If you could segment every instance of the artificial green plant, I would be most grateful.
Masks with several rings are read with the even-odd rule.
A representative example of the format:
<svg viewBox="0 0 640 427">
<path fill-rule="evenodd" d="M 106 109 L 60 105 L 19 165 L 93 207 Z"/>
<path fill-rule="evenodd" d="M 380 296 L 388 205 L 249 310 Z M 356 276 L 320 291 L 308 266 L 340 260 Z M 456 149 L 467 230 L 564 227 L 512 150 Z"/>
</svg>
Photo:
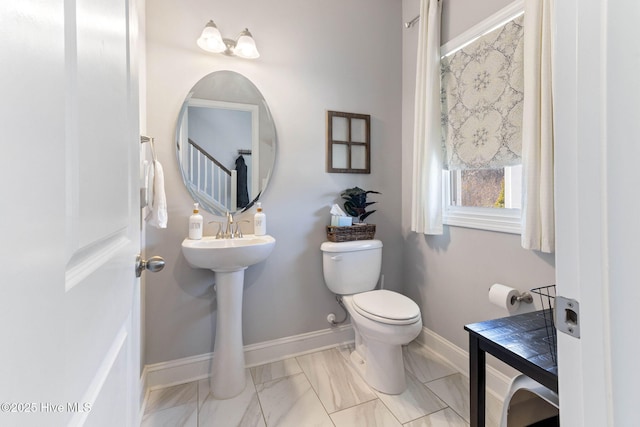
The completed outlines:
<svg viewBox="0 0 640 427">
<path fill-rule="evenodd" d="M 358 187 L 347 189 L 341 193 L 342 198 L 345 199 L 344 206 L 346 213 L 351 216 L 359 218 L 360 222 L 362 222 L 370 215 L 376 211 L 374 210 L 370 211 L 366 211 L 366 208 L 377 202 L 367 202 L 367 194 L 373 193 L 376 194 L 382 194 L 376 191 L 366 191 Z"/>
</svg>

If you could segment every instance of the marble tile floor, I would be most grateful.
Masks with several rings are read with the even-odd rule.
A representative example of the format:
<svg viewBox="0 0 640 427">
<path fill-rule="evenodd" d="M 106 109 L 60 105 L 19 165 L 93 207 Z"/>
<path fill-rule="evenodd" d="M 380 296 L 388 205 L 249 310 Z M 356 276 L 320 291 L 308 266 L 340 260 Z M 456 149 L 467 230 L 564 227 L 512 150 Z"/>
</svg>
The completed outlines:
<svg viewBox="0 0 640 427">
<path fill-rule="evenodd" d="M 403 348 L 408 384 L 408 389 L 400 395 L 387 395 L 377 392 L 366 384 L 348 362 L 348 356 L 353 348 L 351 344 L 300 356 L 252 368 L 246 370 L 247 385 L 240 395 L 228 400 L 217 400 L 210 395 L 208 379 L 155 390 L 149 393 L 145 405 L 142 427 L 202 427 L 207 426 L 224 427 L 229 426 L 296 427 L 321 426 L 350 427 L 354 426 L 373 427 L 379 426 L 390 427 L 469 427 L 469 388 L 468 379 L 420 344 L 414 342 Z M 487 393 L 488 426 L 498 426 L 502 402 Z"/>
</svg>

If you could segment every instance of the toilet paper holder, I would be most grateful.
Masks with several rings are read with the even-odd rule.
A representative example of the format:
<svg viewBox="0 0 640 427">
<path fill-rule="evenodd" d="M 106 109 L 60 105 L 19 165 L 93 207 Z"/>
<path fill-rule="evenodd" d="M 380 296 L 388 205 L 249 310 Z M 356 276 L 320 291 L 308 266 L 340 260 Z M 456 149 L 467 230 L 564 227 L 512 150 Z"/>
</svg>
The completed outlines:
<svg viewBox="0 0 640 427">
<path fill-rule="evenodd" d="M 511 303 L 512 305 L 516 303 L 517 302 L 523 302 L 529 304 L 533 303 L 533 299 L 532 295 L 528 292 L 524 292 L 519 295 L 513 295 L 511 298 Z"/>
<path fill-rule="evenodd" d="M 531 293 L 527 292 L 522 292 L 517 289 L 498 283 L 494 283 L 489 290 L 489 302 L 507 310 L 511 314 L 515 314 L 521 303 L 533 304 L 533 297 Z"/>
</svg>

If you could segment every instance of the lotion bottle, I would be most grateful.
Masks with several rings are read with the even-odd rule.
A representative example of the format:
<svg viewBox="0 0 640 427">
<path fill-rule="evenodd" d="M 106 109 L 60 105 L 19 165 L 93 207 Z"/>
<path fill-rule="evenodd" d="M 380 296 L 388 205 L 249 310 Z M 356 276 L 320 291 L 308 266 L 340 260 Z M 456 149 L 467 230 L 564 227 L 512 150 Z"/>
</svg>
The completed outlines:
<svg viewBox="0 0 640 427">
<path fill-rule="evenodd" d="M 257 205 L 257 211 L 254 217 L 254 234 L 258 236 L 266 235 L 266 215 L 262 211 L 261 202 L 257 202 L 256 207 Z"/>
<path fill-rule="evenodd" d="M 188 235 L 189 239 L 198 240 L 202 239 L 203 231 L 203 217 L 199 213 L 199 204 L 195 202 L 194 206 L 193 213 L 189 218 L 189 233 Z"/>
</svg>

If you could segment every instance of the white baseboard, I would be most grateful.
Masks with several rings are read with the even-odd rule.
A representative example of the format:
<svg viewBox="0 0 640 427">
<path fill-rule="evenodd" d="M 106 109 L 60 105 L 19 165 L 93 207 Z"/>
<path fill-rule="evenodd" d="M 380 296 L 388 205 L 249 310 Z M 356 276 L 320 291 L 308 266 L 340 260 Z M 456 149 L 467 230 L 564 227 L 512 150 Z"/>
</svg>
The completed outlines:
<svg viewBox="0 0 640 427">
<path fill-rule="evenodd" d="M 245 360 L 247 367 L 257 366 L 337 346 L 344 343 L 353 342 L 354 338 L 354 332 L 350 324 L 342 326 L 250 345 L 244 346 Z M 213 353 L 207 353 L 201 355 L 148 365 L 144 367 L 141 383 L 142 392 L 203 379 L 209 376 Z M 460 348 L 424 326 L 417 341 L 443 359 L 449 362 L 454 368 L 468 377 L 469 373 L 469 356 L 468 352 Z M 486 380 L 487 390 L 500 400 L 504 397 L 510 384 L 511 378 L 491 366 L 487 365 L 486 370 Z"/>
<path fill-rule="evenodd" d="M 354 341 L 354 333 L 352 325 L 346 325 L 250 345 L 244 347 L 246 367 L 252 367 L 316 351 Z M 145 390 L 151 390 L 189 382 L 209 377 L 213 353 L 207 353 L 201 355 L 148 365 L 144 367 L 141 381 Z"/>
<path fill-rule="evenodd" d="M 417 341 L 450 363 L 460 372 L 469 377 L 469 353 L 427 328 L 423 326 L 421 334 L 417 337 Z M 503 400 L 508 390 L 511 380 L 511 378 L 488 364 L 486 367 L 486 386 L 488 391 L 501 401 Z"/>
<path fill-rule="evenodd" d="M 266 342 L 245 346 L 245 362 L 248 367 L 258 366 L 263 364 L 281 360 L 292 357 L 334 347 L 340 344 L 354 342 L 354 330 L 350 324 L 340 326 L 304 334 L 282 338 Z"/>
</svg>

